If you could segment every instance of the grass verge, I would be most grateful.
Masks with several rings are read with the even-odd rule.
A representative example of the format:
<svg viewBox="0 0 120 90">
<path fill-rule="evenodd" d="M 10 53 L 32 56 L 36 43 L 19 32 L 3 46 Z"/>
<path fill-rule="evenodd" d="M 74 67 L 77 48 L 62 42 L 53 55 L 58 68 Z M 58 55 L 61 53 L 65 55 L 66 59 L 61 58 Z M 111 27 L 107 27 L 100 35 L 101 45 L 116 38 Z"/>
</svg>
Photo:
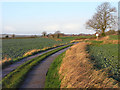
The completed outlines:
<svg viewBox="0 0 120 90">
<path fill-rule="evenodd" d="M 3 88 L 18 88 L 21 84 L 22 82 L 25 78 L 27 74 L 33 67 L 37 65 L 43 60 L 47 57 L 50 56 L 50 55 L 55 53 L 61 50 L 70 46 L 73 46 L 71 45 L 73 44 L 61 47 L 58 48 L 48 52 L 41 55 L 26 62 L 18 67 L 13 71 L 8 74 L 8 75 L 4 77 L 0 83 L 2 83 Z"/>
<path fill-rule="evenodd" d="M 65 54 L 65 52 L 62 53 L 54 60 L 49 69 L 47 73 L 45 84 L 45 88 L 60 88 L 61 80 L 58 78 L 60 77 L 58 72 L 63 58 Z"/>
</svg>

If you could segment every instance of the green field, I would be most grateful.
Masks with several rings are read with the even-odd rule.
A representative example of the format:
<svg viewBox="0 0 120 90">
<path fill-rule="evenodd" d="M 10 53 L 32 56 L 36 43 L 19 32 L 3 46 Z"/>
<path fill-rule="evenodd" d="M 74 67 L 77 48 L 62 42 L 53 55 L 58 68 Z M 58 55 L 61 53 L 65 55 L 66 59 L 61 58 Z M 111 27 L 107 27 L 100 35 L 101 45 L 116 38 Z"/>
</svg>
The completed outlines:
<svg viewBox="0 0 120 90">
<path fill-rule="evenodd" d="M 77 37 L 79 36 L 75 36 L 73 37 L 61 37 L 59 38 L 63 40 L 61 41 L 57 41 L 53 39 L 45 38 L 33 38 L 17 39 L 3 39 L 2 42 L 3 47 L 2 48 L 2 59 L 5 57 L 14 59 L 20 57 L 21 57 L 27 52 L 30 50 L 37 49 L 41 49 L 45 47 L 52 47 L 54 45 L 58 45 L 70 42 L 70 41 L 75 39 L 77 38 L 81 38 L 85 37 L 83 38 L 89 38 L 93 36 L 81 36 Z"/>
<path fill-rule="evenodd" d="M 102 45 L 89 45 L 87 49 L 91 57 L 89 58 L 91 58 L 91 62 L 96 64 L 94 65 L 97 69 L 101 69 L 108 68 L 108 73 L 112 75 L 111 77 L 116 78 L 114 79 L 119 80 L 119 75 L 118 77 L 119 72 L 118 67 L 118 44 L 106 44 Z"/>
<path fill-rule="evenodd" d="M 60 37 L 60 39 L 62 39 L 64 41 L 68 41 L 68 42 L 75 39 L 86 38 L 96 37 L 94 35 L 92 36 L 74 36 L 64 37 Z"/>
<path fill-rule="evenodd" d="M 120 40 L 120 35 L 109 35 L 111 41 L 112 40 Z"/>
<path fill-rule="evenodd" d="M 1 58 L 8 57 L 9 57 L 13 59 L 18 57 L 22 57 L 24 53 L 28 52 L 29 50 L 36 49 L 41 49 L 45 47 L 52 47 L 52 46 L 57 44 L 57 45 L 68 42 L 69 41 L 56 41 L 52 39 L 44 38 L 29 38 L 27 39 L 3 39 L 2 44 L 3 44 L 2 51 L 3 57 Z"/>
</svg>

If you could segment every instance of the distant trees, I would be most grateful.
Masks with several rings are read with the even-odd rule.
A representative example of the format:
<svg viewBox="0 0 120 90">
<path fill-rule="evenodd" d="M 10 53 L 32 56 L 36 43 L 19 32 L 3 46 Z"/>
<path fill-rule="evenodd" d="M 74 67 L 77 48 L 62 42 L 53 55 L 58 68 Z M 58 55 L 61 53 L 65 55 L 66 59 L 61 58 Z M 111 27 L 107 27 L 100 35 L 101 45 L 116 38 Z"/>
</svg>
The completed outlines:
<svg viewBox="0 0 120 90">
<path fill-rule="evenodd" d="M 116 18 L 115 20 L 116 15 L 114 13 L 116 12 L 116 8 L 115 7 L 111 7 L 109 3 L 107 2 L 106 2 L 102 4 L 97 7 L 97 12 L 93 15 L 92 19 L 88 20 L 86 23 L 86 27 L 90 29 L 94 29 L 96 31 L 100 32 L 102 36 L 105 36 L 105 31 L 108 29 L 113 27 L 114 25 L 115 27 L 116 22 Z"/>
<path fill-rule="evenodd" d="M 56 31 L 55 34 L 58 39 L 60 36 L 61 31 L 60 33 L 60 31 Z"/>
<path fill-rule="evenodd" d="M 45 31 L 41 33 L 43 34 L 42 35 L 45 37 L 51 38 L 49 37 L 54 38 L 59 38 L 60 36 L 64 36 L 64 33 L 61 33 L 59 30 L 57 31 L 53 34 L 49 33 L 48 35 Z"/>
<path fill-rule="evenodd" d="M 110 30 L 105 33 L 107 35 L 117 34 L 118 33 L 114 30 Z"/>
<path fill-rule="evenodd" d="M 15 38 L 15 34 L 14 35 L 13 33 L 12 38 Z"/>
<path fill-rule="evenodd" d="M 42 34 L 44 37 L 46 36 L 47 32 L 45 31 L 43 31 Z"/>
</svg>

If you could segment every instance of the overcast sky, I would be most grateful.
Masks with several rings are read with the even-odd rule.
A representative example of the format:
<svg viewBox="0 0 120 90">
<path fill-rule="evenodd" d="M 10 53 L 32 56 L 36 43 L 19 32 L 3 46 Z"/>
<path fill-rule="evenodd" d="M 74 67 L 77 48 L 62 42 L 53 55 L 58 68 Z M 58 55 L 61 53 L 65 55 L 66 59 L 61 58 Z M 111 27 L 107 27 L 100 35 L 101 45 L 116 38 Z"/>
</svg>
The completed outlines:
<svg viewBox="0 0 120 90">
<path fill-rule="evenodd" d="M 58 30 L 64 33 L 72 33 L 76 34 L 83 33 L 89 34 L 87 33 L 96 33 L 92 30 L 87 30 L 85 26 L 85 22 L 89 19 L 91 18 L 91 17 L 96 11 L 97 6 L 101 4 L 103 2 L 3 2 L 2 5 L 2 33 L 17 34 L 40 34 L 44 31 L 46 31 L 48 33 L 52 33 Z M 111 5 L 117 8 L 118 7 L 118 3 L 116 2 L 112 2 Z"/>
</svg>

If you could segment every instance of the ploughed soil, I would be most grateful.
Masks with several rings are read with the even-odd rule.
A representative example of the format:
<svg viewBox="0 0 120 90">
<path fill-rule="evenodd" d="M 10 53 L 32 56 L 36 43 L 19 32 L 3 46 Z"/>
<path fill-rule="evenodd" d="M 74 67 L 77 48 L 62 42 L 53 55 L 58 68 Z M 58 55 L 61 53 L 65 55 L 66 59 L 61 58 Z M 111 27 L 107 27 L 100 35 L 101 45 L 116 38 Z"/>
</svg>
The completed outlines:
<svg viewBox="0 0 120 90">
<path fill-rule="evenodd" d="M 90 61 L 89 56 L 86 50 L 86 48 L 88 44 L 84 42 L 81 42 L 73 46 L 69 49 L 66 52 L 65 58 L 64 56 L 59 72 L 61 81 L 61 88 L 117 88 L 118 86 L 118 85 L 117 81 L 113 80 L 112 78 L 108 78 L 108 77 L 107 73 L 103 70 L 95 70 L 97 69 L 93 68 L 93 64 Z"/>
</svg>

